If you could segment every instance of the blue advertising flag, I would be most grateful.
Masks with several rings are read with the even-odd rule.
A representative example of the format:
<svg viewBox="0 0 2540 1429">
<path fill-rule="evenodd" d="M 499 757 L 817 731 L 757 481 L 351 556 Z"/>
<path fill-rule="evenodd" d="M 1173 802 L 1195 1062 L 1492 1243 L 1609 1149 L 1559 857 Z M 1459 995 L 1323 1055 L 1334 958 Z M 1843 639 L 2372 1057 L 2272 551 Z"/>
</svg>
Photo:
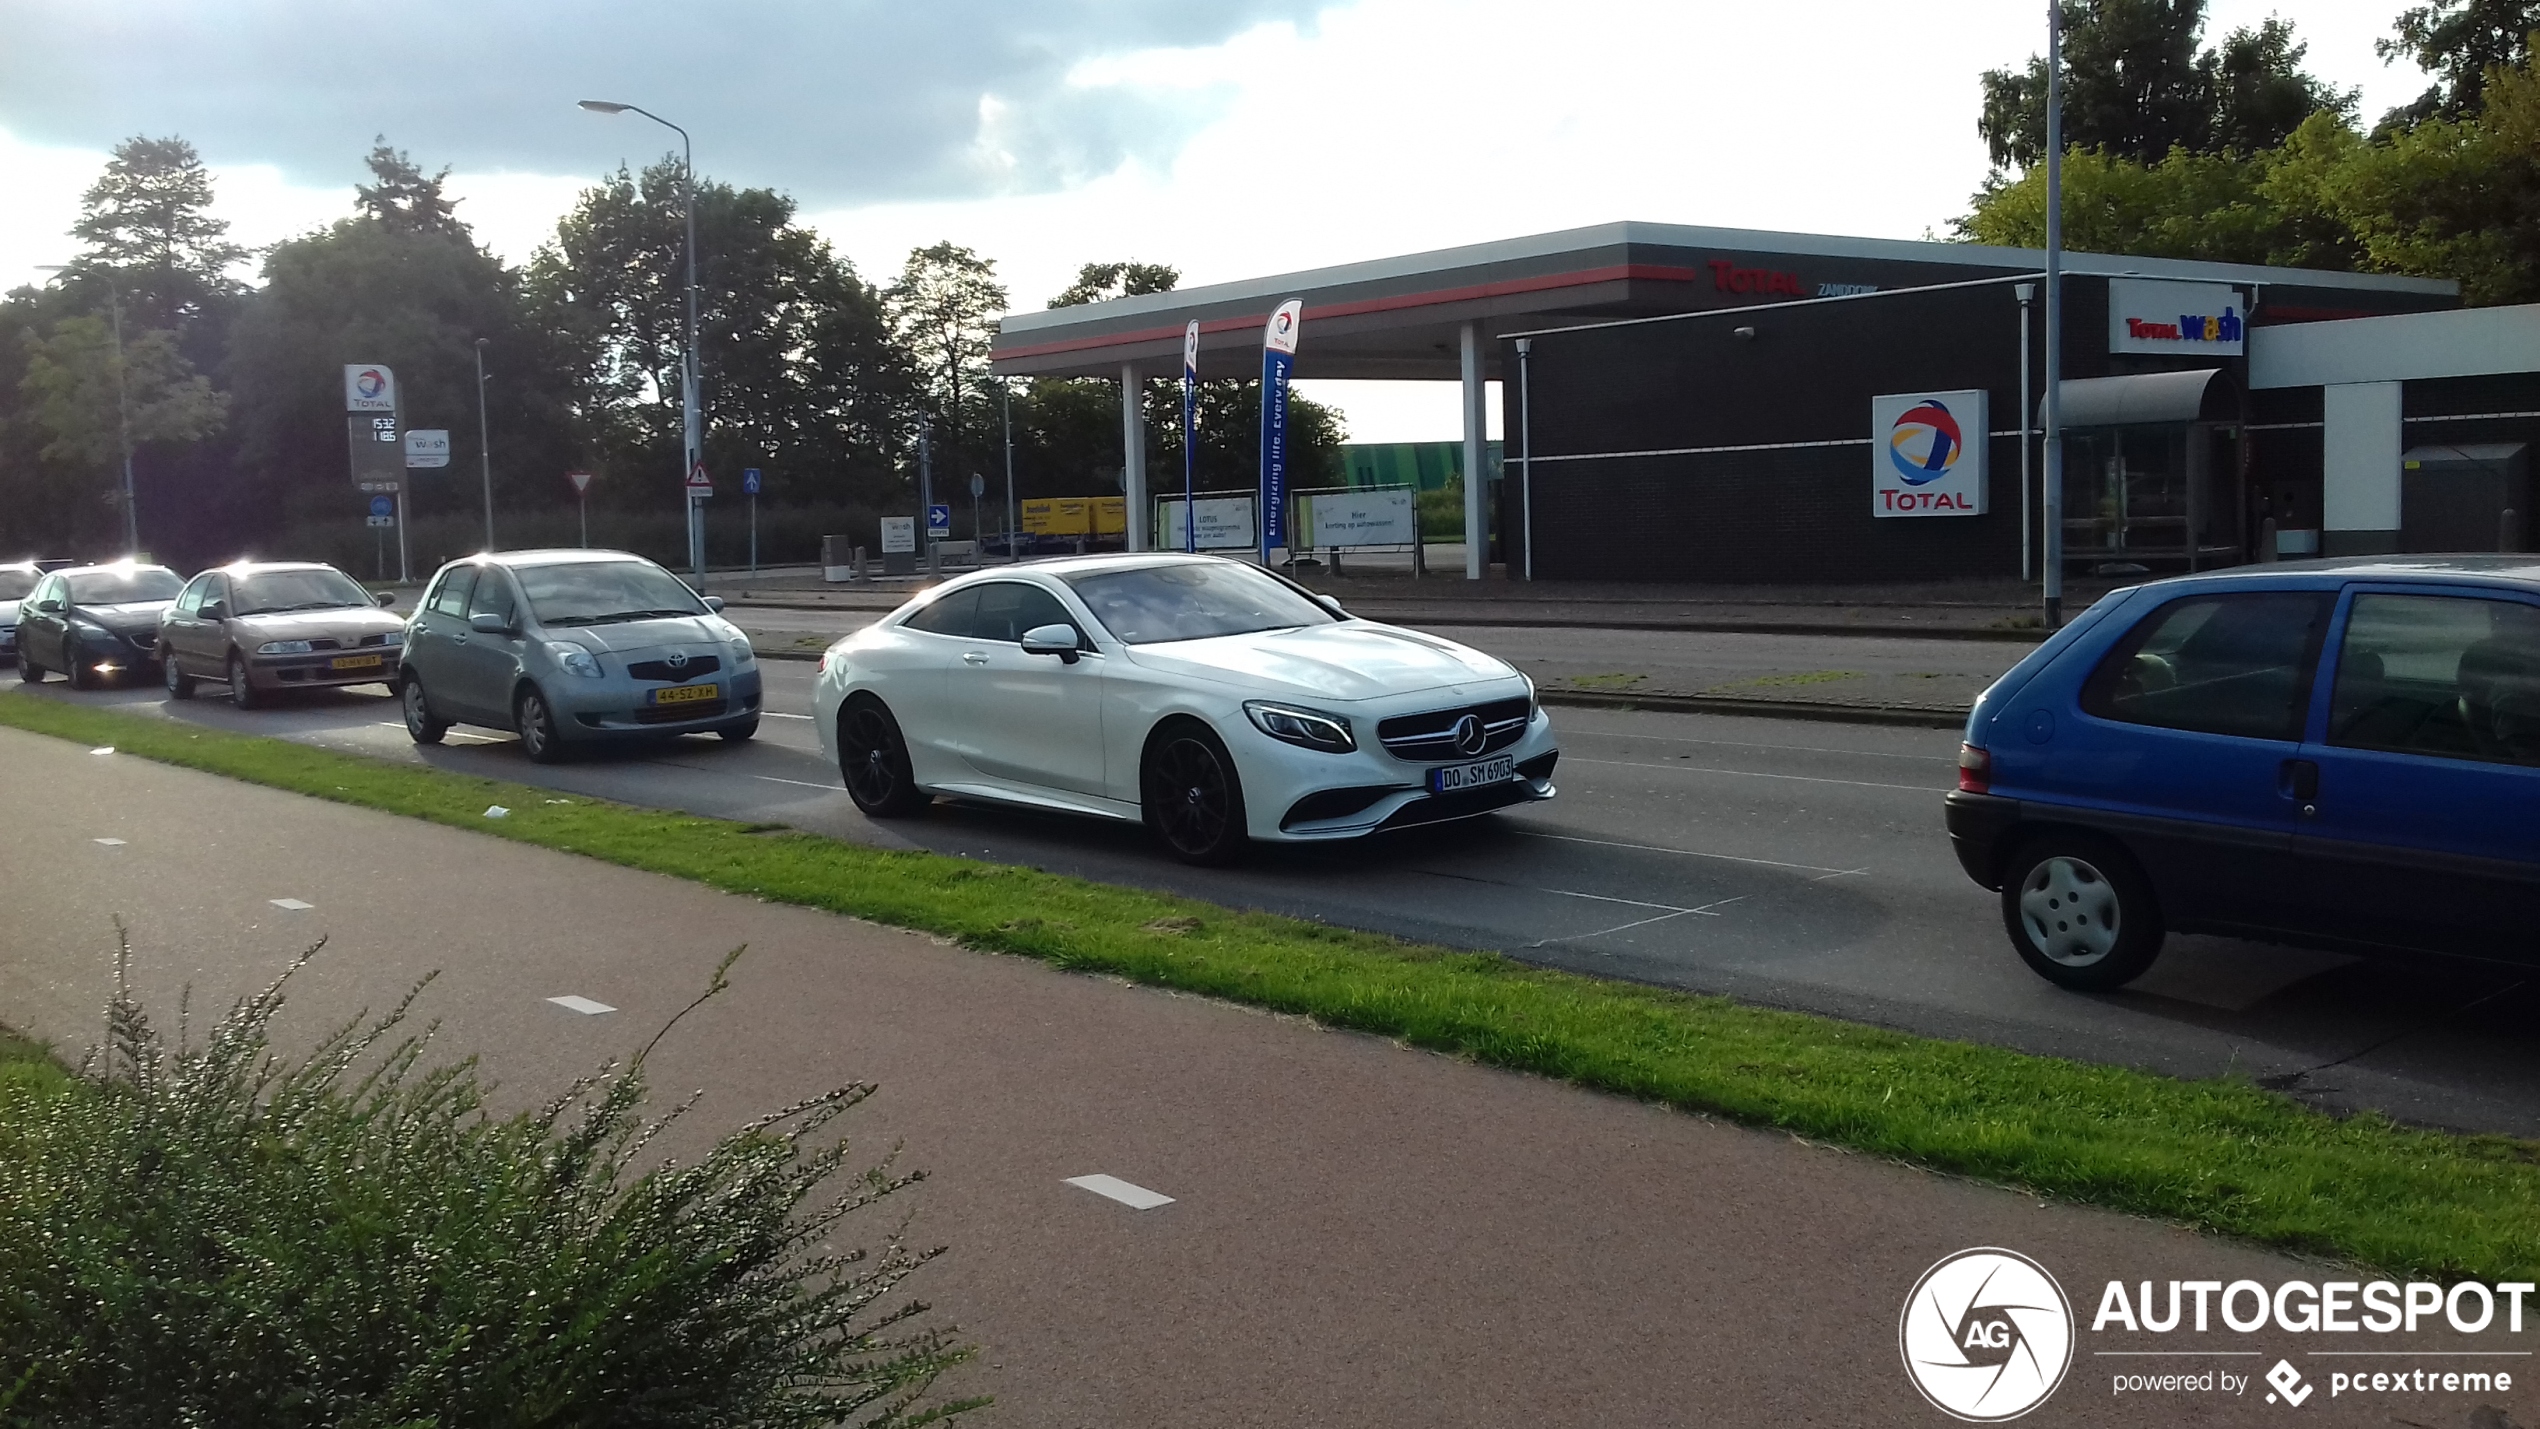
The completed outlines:
<svg viewBox="0 0 2540 1429">
<path fill-rule="evenodd" d="M 1196 552 L 1196 540 L 1194 459 L 1197 368 L 1200 325 L 1198 319 L 1191 319 L 1186 326 L 1184 348 L 1182 440 L 1185 470 L 1185 499 L 1183 517 L 1186 535 L 1186 552 Z"/>
<path fill-rule="evenodd" d="M 1287 417 L 1289 386 L 1301 324 L 1302 300 L 1291 299 L 1282 303 L 1270 318 L 1264 332 L 1260 446 L 1261 556 L 1266 565 L 1271 548 L 1287 546 L 1285 526 L 1287 486 Z"/>
</svg>

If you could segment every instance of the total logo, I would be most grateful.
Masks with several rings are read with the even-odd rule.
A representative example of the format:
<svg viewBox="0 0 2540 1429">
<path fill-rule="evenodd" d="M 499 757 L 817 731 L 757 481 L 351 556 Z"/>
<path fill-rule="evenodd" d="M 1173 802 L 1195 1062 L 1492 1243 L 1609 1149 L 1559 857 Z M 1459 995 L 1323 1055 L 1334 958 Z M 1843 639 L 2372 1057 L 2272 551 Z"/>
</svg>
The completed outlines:
<svg viewBox="0 0 2540 1429">
<path fill-rule="evenodd" d="M 2241 342 L 2243 335 L 2244 322 L 2232 307 L 2226 306 L 2220 315 L 2180 315 L 2174 323 L 2128 317 L 2124 319 L 2130 337 L 2146 340 L 2233 343 Z"/>
<path fill-rule="evenodd" d="M 1960 1251 L 1931 1266 L 1909 1292 L 1899 1323 L 1899 1349 L 1909 1379 L 1931 1405 L 1959 1420 L 1980 1423 L 2003 1422 L 2027 1414 L 2053 1394 L 2070 1368 L 2076 1334 L 2070 1304 L 2053 1276 L 2034 1260 L 2008 1249 L 1980 1247 Z"/>
<path fill-rule="evenodd" d="M 1888 439 L 1890 459 L 1901 479 L 1909 486 L 1919 487 L 1952 473 L 1966 449 L 1960 425 L 1944 403 L 1935 399 L 1924 401 L 1902 413 L 1894 422 Z"/>
<path fill-rule="evenodd" d="M 387 389 L 388 379 L 378 368 L 365 368 L 355 375 L 355 394 L 365 400 L 378 400 Z"/>
</svg>

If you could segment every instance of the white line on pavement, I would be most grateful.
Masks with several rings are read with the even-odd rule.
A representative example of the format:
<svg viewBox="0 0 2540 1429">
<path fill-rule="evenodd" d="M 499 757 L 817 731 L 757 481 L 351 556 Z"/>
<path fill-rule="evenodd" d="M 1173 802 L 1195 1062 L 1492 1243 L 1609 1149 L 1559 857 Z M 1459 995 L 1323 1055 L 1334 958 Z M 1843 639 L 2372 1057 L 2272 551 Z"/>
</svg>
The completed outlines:
<svg viewBox="0 0 2540 1429">
<path fill-rule="evenodd" d="M 1834 876 L 1863 872 L 1867 870 L 1847 870 L 1753 857 L 1730 855 L 1542 832 L 1528 829 L 1513 830 L 1521 836 L 1635 851 L 1655 852 L 1710 860 L 1786 869 Z"/>
<path fill-rule="evenodd" d="M 1541 940 L 1531 945 L 1538 949 L 1554 943 L 1566 943 L 1587 941 L 1689 915 L 1718 916 L 1713 910 L 1742 899 L 1748 895 L 1738 895 L 1698 907 L 1678 909 L 1595 932 Z"/>
<path fill-rule="evenodd" d="M 313 904 L 294 898 L 276 898 L 268 900 L 271 905 L 286 911 L 308 911 L 314 908 Z"/>
<path fill-rule="evenodd" d="M 774 711 L 762 711 L 765 717 L 809 721 L 815 717 L 808 715 Z"/>
<path fill-rule="evenodd" d="M 106 837 L 101 837 L 93 840 L 96 844 L 107 847 L 121 847 L 126 845 L 126 841 L 120 838 Z"/>
<path fill-rule="evenodd" d="M 1946 793 L 1945 788 L 1935 785 L 1909 785 L 1754 771 L 1733 770 L 1711 767 L 1618 760 L 1606 760 L 1564 755 L 1564 764 L 1588 764 L 1771 779 L 1934 794 Z"/>
<path fill-rule="evenodd" d="M 570 1011 L 585 1015 L 597 1015 L 615 1012 L 617 1008 L 577 995 L 565 995 L 546 998 L 549 1002 Z"/>
<path fill-rule="evenodd" d="M 813 782 L 787 779 L 774 776 L 754 775 L 753 778 L 767 782 L 774 782 L 832 792 L 837 791 L 840 786 Z"/>
<path fill-rule="evenodd" d="M 1722 740 L 1587 728 L 1576 724 L 1566 725 L 1564 733 L 1597 737 L 1796 752 L 1844 755 L 1954 764 L 1956 756 L 1810 746 L 1792 746 L 1786 744 Z"/>
<path fill-rule="evenodd" d="M 1094 1174 L 1064 1179 L 1066 1183 L 1112 1199 L 1137 1210 L 1147 1210 L 1173 1203 L 1173 1198 L 1106 1174 Z"/>
</svg>

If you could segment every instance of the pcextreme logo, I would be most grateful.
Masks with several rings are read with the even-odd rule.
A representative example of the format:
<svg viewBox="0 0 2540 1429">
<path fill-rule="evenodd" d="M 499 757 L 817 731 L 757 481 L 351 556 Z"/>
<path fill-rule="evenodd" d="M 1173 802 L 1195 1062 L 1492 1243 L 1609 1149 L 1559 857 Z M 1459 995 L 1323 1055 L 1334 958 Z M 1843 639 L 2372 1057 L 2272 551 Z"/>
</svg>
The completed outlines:
<svg viewBox="0 0 2540 1429">
<path fill-rule="evenodd" d="M 1930 1267 L 1909 1292 L 1899 1322 L 1899 1348 L 1909 1380 L 1933 1406 L 1960 1420 L 1981 1423 L 2003 1422 L 2027 1414 L 2053 1394 L 2071 1366 L 2075 1335 L 2071 1306 L 2054 1277 L 2034 1260 L 2008 1249 L 1981 1247 L 1959 1251 Z"/>
</svg>

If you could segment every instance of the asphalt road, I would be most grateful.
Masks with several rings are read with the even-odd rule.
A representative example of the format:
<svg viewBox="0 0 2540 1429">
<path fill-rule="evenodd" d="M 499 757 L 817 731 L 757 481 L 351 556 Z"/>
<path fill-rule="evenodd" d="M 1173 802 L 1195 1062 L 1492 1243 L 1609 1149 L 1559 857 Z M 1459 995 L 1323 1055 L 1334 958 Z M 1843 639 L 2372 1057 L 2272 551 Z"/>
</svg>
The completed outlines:
<svg viewBox="0 0 2540 1429">
<path fill-rule="evenodd" d="M 2246 1073 L 2332 1108 L 2374 1107 L 2411 1121 L 2540 1136 L 2540 1058 L 2533 1057 L 2540 992 L 2513 975 L 2395 967 L 2224 939 L 2177 937 L 2151 973 L 2123 993 L 2092 997 L 2060 992 L 2028 972 L 2008 949 L 1993 896 L 1967 882 L 1950 854 L 1940 820 L 1941 793 L 1952 783 L 1956 736 L 1940 731 L 1750 718 L 1575 709 L 1555 712 L 1564 747 L 1558 801 L 1473 822 L 1390 836 L 1369 846 L 1262 851 L 1242 869 L 1203 872 L 1167 861 L 1137 829 L 945 804 L 919 819 L 880 826 L 860 817 L 821 758 L 808 716 L 813 666 L 772 660 L 764 665 L 772 717 L 749 746 L 696 737 L 546 769 L 526 762 L 509 736 L 461 729 L 437 750 L 412 746 L 387 695 L 366 690 L 314 695 L 252 714 L 227 707 L 216 684 L 186 705 L 144 688 L 73 695 L 55 680 L 44 693 L 634 803 L 799 827 L 855 840 L 1022 864 L 1519 957 L 1529 961 L 2055 1054 L 2194 1075 Z"/>
</svg>

